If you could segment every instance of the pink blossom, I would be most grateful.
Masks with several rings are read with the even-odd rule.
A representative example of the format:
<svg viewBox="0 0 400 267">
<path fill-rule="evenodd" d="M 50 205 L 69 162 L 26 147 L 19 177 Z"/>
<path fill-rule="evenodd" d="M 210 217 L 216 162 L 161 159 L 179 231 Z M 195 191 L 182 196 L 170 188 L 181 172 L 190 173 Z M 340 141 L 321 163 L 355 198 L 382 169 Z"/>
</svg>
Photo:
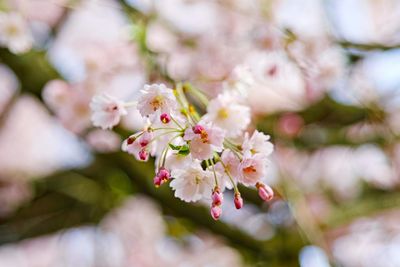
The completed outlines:
<svg viewBox="0 0 400 267">
<path fill-rule="evenodd" d="M 143 91 L 142 89 L 142 94 L 138 101 L 138 105 L 137 107 L 140 113 L 144 117 L 149 117 L 155 115 L 159 115 L 165 113 L 169 114 L 173 113 L 177 105 L 177 102 L 172 90 L 172 89 L 168 88 L 163 84 L 154 84 L 150 85 L 145 85 Z"/>
<path fill-rule="evenodd" d="M 221 152 L 223 148 L 223 143 L 225 134 L 223 130 L 210 124 L 205 124 L 203 125 L 199 124 L 191 128 L 187 128 L 184 134 L 184 140 L 190 141 L 190 151 L 194 159 L 204 160 L 212 157 L 214 152 Z"/>
<path fill-rule="evenodd" d="M 111 128 L 119 123 L 121 116 L 127 115 L 127 112 L 122 101 L 120 101 L 106 94 L 97 95 L 93 98 L 91 104 L 90 102 L 90 107 L 93 113 L 91 118 L 94 125 L 100 127 L 104 129 Z"/>
<path fill-rule="evenodd" d="M 250 108 L 247 106 L 241 103 L 241 98 L 237 95 L 231 93 L 225 92 L 225 93 L 218 95 L 215 99 L 211 100 L 207 108 L 207 112 L 203 118 L 206 121 L 212 122 L 215 125 L 225 130 L 228 137 L 237 137 L 246 129 L 249 124 L 251 119 Z"/>
<path fill-rule="evenodd" d="M 250 138 L 247 132 L 245 136 L 242 146 L 243 152 L 245 154 L 253 155 L 258 153 L 265 157 L 269 156 L 273 151 L 273 144 L 269 141 L 270 137 L 270 136 L 256 130 L 255 130 L 251 137 Z"/>
<path fill-rule="evenodd" d="M 199 200 L 205 197 L 209 197 L 211 193 L 213 186 L 213 176 L 211 172 L 207 170 L 203 170 L 201 166 L 199 161 L 195 160 L 191 162 L 191 164 L 181 169 L 176 169 L 172 170 L 172 176 L 174 178 L 169 185 L 175 190 L 175 196 L 186 202 L 194 202 Z"/>
<path fill-rule="evenodd" d="M 239 172 L 238 181 L 247 186 L 254 185 L 262 178 L 265 176 L 266 172 L 266 163 L 268 162 L 262 154 L 257 154 L 253 155 L 245 156 L 239 165 Z"/>
</svg>

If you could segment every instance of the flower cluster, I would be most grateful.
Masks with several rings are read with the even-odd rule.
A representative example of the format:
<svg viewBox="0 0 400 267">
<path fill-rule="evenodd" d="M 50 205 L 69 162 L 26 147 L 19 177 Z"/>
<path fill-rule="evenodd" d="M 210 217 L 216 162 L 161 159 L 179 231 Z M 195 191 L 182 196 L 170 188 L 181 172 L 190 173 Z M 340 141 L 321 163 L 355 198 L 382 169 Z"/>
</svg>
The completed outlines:
<svg viewBox="0 0 400 267">
<path fill-rule="evenodd" d="M 211 215 L 216 221 L 221 215 L 224 189 L 234 189 L 234 205 L 239 210 L 243 205 L 243 200 L 238 189 L 237 184 L 256 187 L 261 198 L 266 201 L 271 200 L 274 193 L 269 186 L 260 181 L 266 176 L 266 169 L 269 162 L 268 157 L 274 149 L 269 136 L 256 130 L 251 134 L 245 131 L 251 122 L 251 115 L 250 108 L 245 104 L 241 95 L 235 91 L 225 90 L 210 102 L 204 93 L 189 84 L 178 84 L 174 90 L 163 84 L 145 85 L 141 95 L 136 103 L 125 103 L 107 95 L 96 95 L 91 103 L 93 125 L 108 129 L 119 123 L 120 117 L 127 114 L 126 108 L 130 106 L 136 106 L 139 112 L 147 122 L 143 130 L 128 137 L 122 144 L 122 150 L 133 155 L 138 161 L 147 161 L 151 155 L 156 158 L 154 185 L 158 187 L 170 181 L 170 186 L 175 192 L 176 197 L 187 202 L 193 202 L 211 197 Z M 198 99 L 206 108 L 205 114 L 201 116 L 198 111 L 198 107 L 188 101 L 187 94 L 190 94 Z"/>
</svg>

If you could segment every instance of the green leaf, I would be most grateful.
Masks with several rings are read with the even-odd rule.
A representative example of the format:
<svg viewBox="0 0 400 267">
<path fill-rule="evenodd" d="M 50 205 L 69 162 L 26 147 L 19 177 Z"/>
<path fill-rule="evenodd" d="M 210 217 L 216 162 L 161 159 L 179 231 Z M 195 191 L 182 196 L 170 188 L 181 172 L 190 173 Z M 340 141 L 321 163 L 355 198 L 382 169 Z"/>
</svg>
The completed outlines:
<svg viewBox="0 0 400 267">
<path fill-rule="evenodd" d="M 189 146 L 187 145 L 183 145 L 178 152 L 179 155 L 185 155 L 185 156 L 189 154 L 190 152 Z"/>
<path fill-rule="evenodd" d="M 169 146 L 172 150 L 176 150 L 177 151 L 181 150 L 182 146 L 176 146 L 172 144 L 169 144 Z"/>
</svg>

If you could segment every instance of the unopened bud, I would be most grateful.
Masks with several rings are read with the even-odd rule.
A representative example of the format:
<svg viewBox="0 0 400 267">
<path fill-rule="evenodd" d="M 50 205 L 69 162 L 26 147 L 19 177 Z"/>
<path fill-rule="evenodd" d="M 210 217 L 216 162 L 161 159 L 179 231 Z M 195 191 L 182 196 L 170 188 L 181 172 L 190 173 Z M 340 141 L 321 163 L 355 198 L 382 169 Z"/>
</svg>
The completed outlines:
<svg viewBox="0 0 400 267">
<path fill-rule="evenodd" d="M 158 188 L 162 183 L 162 179 L 159 179 L 161 178 L 157 175 L 153 178 L 153 182 L 155 186 L 156 187 Z"/>
<path fill-rule="evenodd" d="M 162 167 L 161 167 L 158 172 L 157 175 L 162 181 L 166 181 L 170 179 L 170 173 L 166 168 Z"/>
<path fill-rule="evenodd" d="M 241 193 L 235 193 L 234 200 L 234 202 L 236 209 L 241 209 L 243 206 L 243 200 L 240 194 Z"/>
<path fill-rule="evenodd" d="M 171 120 L 170 114 L 169 116 L 167 113 L 164 113 L 160 115 L 160 119 L 162 123 L 166 124 L 170 122 Z"/>
<path fill-rule="evenodd" d="M 223 200 L 223 195 L 218 187 L 214 187 L 216 188 L 214 189 L 211 197 L 212 197 L 212 201 L 213 205 L 221 205 Z"/>
<path fill-rule="evenodd" d="M 136 140 L 136 137 L 134 136 L 130 136 L 129 138 L 128 136 L 127 143 L 129 145 L 133 144 Z"/>
<path fill-rule="evenodd" d="M 196 125 L 192 128 L 192 129 L 195 134 L 200 134 L 204 131 L 204 127 L 198 124 Z"/>
<path fill-rule="evenodd" d="M 148 159 L 148 154 L 146 150 L 144 149 L 143 149 L 139 151 L 138 155 L 140 160 L 145 161 Z"/>
<path fill-rule="evenodd" d="M 141 147 L 145 147 L 149 144 L 153 137 L 153 134 L 149 131 L 145 131 L 142 135 L 139 140 L 139 143 Z"/>
<path fill-rule="evenodd" d="M 257 183 L 256 186 L 258 190 L 258 193 L 261 199 L 263 199 L 265 201 L 269 201 L 273 198 L 274 194 L 274 193 L 271 187 L 267 185 L 265 185 L 261 183 Z"/>
<path fill-rule="evenodd" d="M 214 220 L 218 220 L 221 215 L 222 211 L 222 209 L 220 205 L 213 205 L 211 208 L 211 215 Z"/>
</svg>

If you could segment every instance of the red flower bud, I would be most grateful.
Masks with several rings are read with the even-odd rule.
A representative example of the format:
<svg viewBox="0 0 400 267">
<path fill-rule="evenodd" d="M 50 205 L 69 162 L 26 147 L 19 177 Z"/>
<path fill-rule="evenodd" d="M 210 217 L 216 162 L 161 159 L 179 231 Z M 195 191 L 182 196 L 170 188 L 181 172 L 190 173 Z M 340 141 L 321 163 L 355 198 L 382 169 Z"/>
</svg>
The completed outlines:
<svg viewBox="0 0 400 267">
<path fill-rule="evenodd" d="M 258 193 L 261 199 L 263 199 L 265 201 L 269 201 L 273 198 L 274 194 L 272 188 L 267 185 L 265 185 L 261 183 L 257 183 L 256 186 L 258 189 Z"/>
<path fill-rule="evenodd" d="M 162 181 L 166 181 L 170 179 L 170 173 L 166 168 L 162 167 L 161 167 L 158 172 L 157 175 Z"/>
<path fill-rule="evenodd" d="M 240 194 L 241 193 L 235 193 L 234 202 L 236 209 L 241 209 L 243 206 L 243 200 Z"/>
<path fill-rule="evenodd" d="M 200 134 L 204 131 L 204 127 L 200 125 L 196 124 L 198 125 L 195 125 L 192 129 L 195 134 Z"/>
<path fill-rule="evenodd" d="M 222 211 L 221 207 L 219 206 L 221 205 L 214 206 L 214 204 L 211 208 L 211 215 L 214 220 L 218 220 L 221 215 Z"/>
<path fill-rule="evenodd" d="M 135 136 L 130 136 L 129 138 L 128 136 L 127 143 L 129 145 L 130 145 L 135 142 L 136 138 Z"/>
<path fill-rule="evenodd" d="M 148 154 L 146 150 L 144 149 L 143 149 L 139 151 L 138 155 L 140 160 L 145 161 L 148 159 Z"/>
<path fill-rule="evenodd" d="M 160 119 L 162 123 L 166 124 L 170 122 L 171 120 L 170 114 L 169 116 L 167 113 L 164 113 L 160 115 Z"/>
<path fill-rule="evenodd" d="M 156 175 L 153 179 L 153 184 L 154 182 L 155 187 L 159 187 L 162 183 L 162 179 L 160 179 L 160 177 Z"/>
<path fill-rule="evenodd" d="M 221 205 L 223 200 L 223 195 L 218 187 L 216 187 L 213 191 L 212 195 L 211 198 L 212 196 L 212 201 L 213 205 Z"/>
</svg>

